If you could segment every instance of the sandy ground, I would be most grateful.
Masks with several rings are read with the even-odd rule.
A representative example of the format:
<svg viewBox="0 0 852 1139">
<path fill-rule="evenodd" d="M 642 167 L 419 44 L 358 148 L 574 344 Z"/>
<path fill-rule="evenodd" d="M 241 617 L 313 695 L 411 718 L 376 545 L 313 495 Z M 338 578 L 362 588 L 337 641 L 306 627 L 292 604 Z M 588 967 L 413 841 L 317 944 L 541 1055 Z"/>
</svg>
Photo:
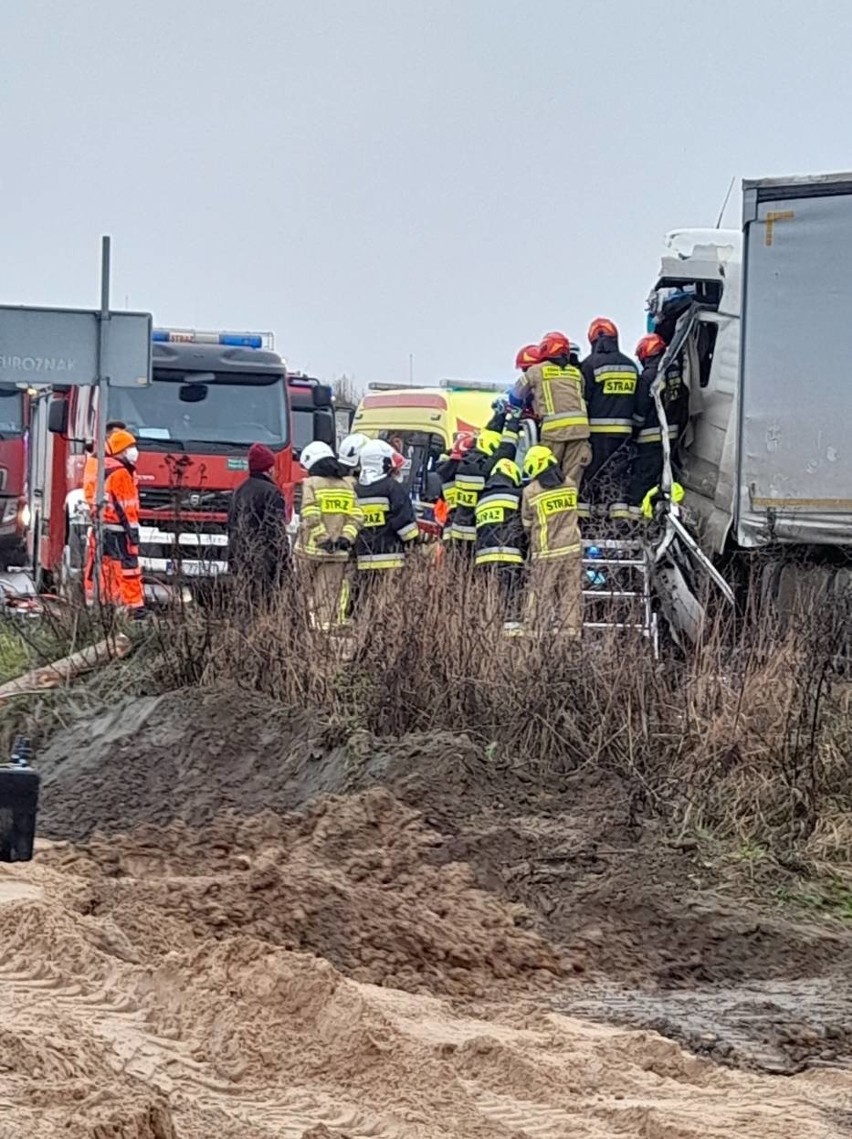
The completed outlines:
<svg viewBox="0 0 852 1139">
<path fill-rule="evenodd" d="M 597 1139 L 620 1136 L 666 1139 L 721 1137 L 823 1139 L 851 1133 L 852 1071 L 813 1070 L 783 1079 L 722 1068 L 653 1033 L 596 1024 L 554 1013 L 554 990 L 569 983 L 570 965 L 535 934 L 518 926 L 519 911 L 476 888 L 464 866 L 427 867 L 421 856 L 429 839 L 414 816 L 384 791 L 327 802 L 300 822 L 262 818 L 197 830 L 174 827 L 80 845 L 41 843 L 35 863 L 0 868 L 0 1139 L 359 1139 L 363 1137 L 487 1139 Z M 311 898 L 327 917 L 324 925 L 311 913 Z"/>
</svg>

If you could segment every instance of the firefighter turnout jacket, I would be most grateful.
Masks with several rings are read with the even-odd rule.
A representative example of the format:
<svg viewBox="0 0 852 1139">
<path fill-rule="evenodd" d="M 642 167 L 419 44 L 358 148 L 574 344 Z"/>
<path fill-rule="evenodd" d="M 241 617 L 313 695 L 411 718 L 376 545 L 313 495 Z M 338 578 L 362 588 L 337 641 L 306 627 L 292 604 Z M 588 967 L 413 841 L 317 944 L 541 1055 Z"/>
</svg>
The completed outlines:
<svg viewBox="0 0 852 1139">
<path fill-rule="evenodd" d="M 532 562 L 547 561 L 578 555 L 581 547 L 577 509 L 578 501 L 577 487 L 565 481 L 559 466 L 552 466 L 524 487 L 522 497 L 522 523 L 529 537 L 529 553 Z"/>
<path fill-rule="evenodd" d="M 583 395 L 583 380 L 580 370 L 567 358 L 531 365 L 516 383 L 514 390 L 516 398 L 529 400 L 534 416 L 540 422 L 540 437 L 543 444 L 587 439 L 589 435 L 589 422 Z"/>
<path fill-rule="evenodd" d="M 651 389 L 657 377 L 663 353 L 648 358 L 639 379 L 634 414 L 635 437 L 638 444 L 662 443 L 661 429 L 656 406 Z M 673 443 L 685 426 L 684 411 L 688 420 L 688 392 L 683 380 L 679 364 L 675 362 L 666 368 L 664 385 L 661 392 L 661 396 L 668 424 L 668 436 Z"/>
<path fill-rule="evenodd" d="M 476 507 L 493 467 L 502 458 L 514 459 L 518 438 L 517 420 L 513 417 L 508 418 L 502 413 L 492 418 L 486 431 L 501 431 L 501 442 L 490 455 L 479 449 L 479 443 L 462 461 L 457 471 L 454 483 L 455 507 L 452 517 L 449 536 L 452 541 L 473 543 L 476 539 Z"/>
<path fill-rule="evenodd" d="M 303 480 L 299 530 L 295 550 L 303 557 L 321 561 L 347 561 L 349 554 L 348 544 L 354 546 L 363 521 L 363 515 L 351 479 L 340 475 L 337 460 L 329 458 L 314 464 L 309 475 Z"/>
<path fill-rule="evenodd" d="M 617 338 L 601 335 L 595 342 L 589 355 L 581 365 L 591 436 L 594 443 L 595 435 L 606 435 L 629 439 L 633 432 L 633 419 L 638 379 L 638 371 L 633 361 L 619 350 Z"/>
<path fill-rule="evenodd" d="M 475 518 L 476 531 L 475 566 L 498 565 L 523 565 L 527 539 L 521 517 L 521 505 L 522 489 L 514 484 L 508 476 L 499 472 L 491 475 L 476 505 Z"/>
<path fill-rule="evenodd" d="M 419 533 L 412 501 L 400 483 L 389 475 L 367 485 L 359 483 L 355 489 L 357 505 L 364 519 L 355 544 L 357 568 L 366 571 L 395 569 L 403 567 L 406 547 L 418 538 Z"/>
</svg>

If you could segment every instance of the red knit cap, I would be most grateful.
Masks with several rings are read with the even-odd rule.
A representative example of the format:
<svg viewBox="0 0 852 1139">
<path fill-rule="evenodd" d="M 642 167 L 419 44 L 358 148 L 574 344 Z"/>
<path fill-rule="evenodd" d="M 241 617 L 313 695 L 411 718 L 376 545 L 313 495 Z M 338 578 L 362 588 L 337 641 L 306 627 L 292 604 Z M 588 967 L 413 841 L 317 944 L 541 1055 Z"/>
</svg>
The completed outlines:
<svg viewBox="0 0 852 1139">
<path fill-rule="evenodd" d="M 275 463 L 275 455 L 269 448 L 260 443 L 255 443 L 250 446 L 248 453 L 248 464 L 250 473 L 264 473 L 273 467 Z"/>
</svg>

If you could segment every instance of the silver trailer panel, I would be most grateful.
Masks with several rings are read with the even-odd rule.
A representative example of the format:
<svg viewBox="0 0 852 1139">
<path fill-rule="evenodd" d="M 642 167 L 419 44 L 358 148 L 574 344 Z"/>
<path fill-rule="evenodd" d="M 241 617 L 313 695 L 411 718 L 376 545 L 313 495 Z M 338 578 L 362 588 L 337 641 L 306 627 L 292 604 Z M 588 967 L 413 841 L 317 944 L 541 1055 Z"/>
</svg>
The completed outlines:
<svg viewBox="0 0 852 1139">
<path fill-rule="evenodd" d="M 744 252 L 741 378 L 738 402 L 739 437 L 737 539 L 742 546 L 757 546 L 772 540 L 832 546 L 852 544 L 852 206 L 852 173 L 809 178 L 744 181 Z"/>
</svg>

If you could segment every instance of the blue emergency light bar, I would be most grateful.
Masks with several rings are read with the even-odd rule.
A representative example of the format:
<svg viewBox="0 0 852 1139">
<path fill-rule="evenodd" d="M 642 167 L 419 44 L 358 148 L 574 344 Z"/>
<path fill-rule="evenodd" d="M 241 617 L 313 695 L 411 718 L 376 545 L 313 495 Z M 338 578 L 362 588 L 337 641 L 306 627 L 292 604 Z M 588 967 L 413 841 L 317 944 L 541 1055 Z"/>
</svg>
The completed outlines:
<svg viewBox="0 0 852 1139">
<path fill-rule="evenodd" d="M 154 329 L 152 335 L 153 342 L 169 343 L 200 344 L 258 349 L 264 348 L 272 350 L 274 343 L 273 333 L 229 332 L 210 332 L 187 329 Z"/>
</svg>

